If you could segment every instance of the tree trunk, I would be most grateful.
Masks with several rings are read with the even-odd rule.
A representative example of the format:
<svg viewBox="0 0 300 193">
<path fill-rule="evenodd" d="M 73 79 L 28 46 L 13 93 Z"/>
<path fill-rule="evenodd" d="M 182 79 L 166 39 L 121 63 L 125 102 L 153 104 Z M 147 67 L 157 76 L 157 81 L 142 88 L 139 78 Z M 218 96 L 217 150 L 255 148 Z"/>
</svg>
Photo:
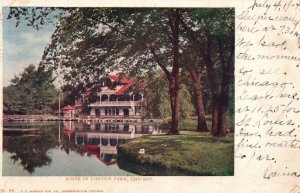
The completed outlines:
<svg viewBox="0 0 300 193">
<path fill-rule="evenodd" d="M 173 76 L 169 82 L 169 92 L 170 96 L 171 112 L 172 119 L 171 123 L 171 127 L 168 133 L 170 135 L 175 135 L 179 134 L 179 127 L 178 129 L 179 121 L 179 104 L 180 106 L 179 99 L 179 83 L 175 80 L 175 76 L 174 78 Z"/>
<path fill-rule="evenodd" d="M 215 136 L 222 137 L 226 136 L 228 133 L 228 125 L 227 121 L 228 117 L 228 109 L 229 91 L 229 84 L 228 86 L 229 81 L 226 77 L 224 81 L 223 79 L 221 94 L 220 95 L 219 107 L 218 120 L 218 124 L 217 131 L 215 134 Z"/>
<path fill-rule="evenodd" d="M 219 53 L 220 60 L 222 65 L 222 69 L 223 73 L 222 82 L 220 95 L 219 104 L 218 123 L 217 132 L 215 135 L 219 137 L 223 137 L 227 135 L 228 133 L 228 125 L 227 121 L 228 117 L 229 95 L 230 71 L 232 65 L 232 59 L 233 55 L 232 53 L 230 57 L 227 61 L 226 59 L 225 52 L 225 43 L 221 40 L 223 39 L 218 39 Z"/>
<path fill-rule="evenodd" d="M 173 66 L 171 74 L 171 76 L 169 79 L 169 88 L 171 104 L 172 114 L 172 122 L 170 130 L 170 131 L 167 133 L 171 135 L 175 135 L 179 134 L 179 127 L 178 129 L 179 121 L 179 104 L 180 106 L 179 99 L 179 67 L 180 69 L 179 60 L 179 17 L 180 19 L 179 9 L 174 9 L 176 10 L 170 10 L 168 14 L 169 25 L 171 32 L 171 36 L 172 36 L 171 40 L 173 56 Z"/>
<path fill-rule="evenodd" d="M 218 122 L 217 131 L 214 136 L 223 137 L 227 135 L 228 133 L 228 122 L 227 124 L 228 117 L 229 93 L 229 77 L 226 78 L 226 75 L 225 78 L 222 83 L 222 87 L 220 95 L 219 108 L 218 106 L 219 111 L 218 112 Z"/>
<path fill-rule="evenodd" d="M 219 98 L 217 93 L 213 93 L 212 91 L 212 118 L 212 124 L 211 133 L 214 137 L 216 135 L 218 128 L 218 123 L 219 109 L 218 98 Z"/>
<path fill-rule="evenodd" d="M 206 66 L 207 73 L 210 84 L 210 88 L 212 97 L 212 122 L 211 133 L 214 137 L 216 135 L 218 128 L 218 123 L 219 117 L 218 119 L 219 111 L 219 91 L 216 79 L 215 77 L 215 73 L 213 69 L 213 63 L 211 59 L 209 54 L 202 54 L 202 56 L 205 62 Z"/>
<path fill-rule="evenodd" d="M 215 136 L 220 137 L 225 137 L 228 133 L 228 125 L 227 121 L 228 117 L 228 112 L 225 106 L 223 104 L 219 110 L 219 114 L 218 119 L 219 117 L 218 124 L 218 128 L 216 134 L 215 132 Z"/>
<path fill-rule="evenodd" d="M 197 131 L 202 132 L 207 132 L 208 130 L 206 122 L 205 113 L 205 109 L 203 103 L 202 95 L 201 90 L 201 86 L 200 81 L 201 83 L 201 78 L 199 74 L 193 69 L 190 67 L 188 67 L 188 69 L 191 75 L 193 82 L 193 88 L 194 94 L 196 98 L 197 114 Z"/>
<path fill-rule="evenodd" d="M 207 127 L 205 115 L 205 111 L 204 109 L 202 96 L 201 92 L 197 91 L 195 92 L 197 92 L 196 97 L 196 103 L 198 111 L 198 115 L 197 116 L 198 120 L 197 127 L 197 131 L 201 132 L 205 132 L 209 131 Z"/>
</svg>

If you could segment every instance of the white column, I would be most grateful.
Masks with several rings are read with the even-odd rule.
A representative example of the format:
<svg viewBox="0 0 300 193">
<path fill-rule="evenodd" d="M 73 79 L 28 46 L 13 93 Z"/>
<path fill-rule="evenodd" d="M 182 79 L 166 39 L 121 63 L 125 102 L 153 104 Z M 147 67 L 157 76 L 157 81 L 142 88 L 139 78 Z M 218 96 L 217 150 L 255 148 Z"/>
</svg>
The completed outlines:
<svg viewBox="0 0 300 193">
<path fill-rule="evenodd" d="M 124 111 L 123 108 L 119 108 L 119 116 L 123 116 L 124 115 Z"/>
<path fill-rule="evenodd" d="M 60 122 L 59 120 L 59 135 L 58 139 L 59 145 L 61 142 L 61 136 L 60 138 L 61 133 Z"/>
<path fill-rule="evenodd" d="M 135 115 L 134 114 L 134 109 L 135 111 L 134 106 L 130 106 L 132 107 L 127 109 L 129 109 L 129 116 Z"/>
<path fill-rule="evenodd" d="M 91 116 L 95 116 L 96 114 L 95 115 L 95 110 L 96 109 L 92 108 L 90 114 Z"/>
<path fill-rule="evenodd" d="M 105 115 L 105 109 L 106 108 L 102 107 L 100 109 L 101 116 Z"/>
</svg>

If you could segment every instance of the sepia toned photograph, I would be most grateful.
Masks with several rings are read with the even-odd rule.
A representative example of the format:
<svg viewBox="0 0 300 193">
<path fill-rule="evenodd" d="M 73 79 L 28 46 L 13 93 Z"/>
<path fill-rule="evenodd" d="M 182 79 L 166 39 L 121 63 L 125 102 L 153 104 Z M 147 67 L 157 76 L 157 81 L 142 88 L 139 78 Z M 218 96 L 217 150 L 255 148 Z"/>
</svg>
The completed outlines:
<svg viewBox="0 0 300 193">
<path fill-rule="evenodd" d="M 3 7 L 3 133 L 2 176 L 234 176 L 234 98 L 235 8 L 90 8 L 40 7 Z"/>
</svg>

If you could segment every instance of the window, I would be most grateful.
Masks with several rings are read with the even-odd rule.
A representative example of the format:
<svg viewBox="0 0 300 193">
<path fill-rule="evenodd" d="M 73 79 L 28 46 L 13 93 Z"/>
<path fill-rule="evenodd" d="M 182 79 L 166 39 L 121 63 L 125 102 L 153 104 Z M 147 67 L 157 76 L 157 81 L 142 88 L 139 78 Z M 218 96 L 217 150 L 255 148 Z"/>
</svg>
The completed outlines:
<svg viewBox="0 0 300 193">
<path fill-rule="evenodd" d="M 96 123 L 96 129 L 98 132 L 101 128 L 100 123 Z"/>
</svg>

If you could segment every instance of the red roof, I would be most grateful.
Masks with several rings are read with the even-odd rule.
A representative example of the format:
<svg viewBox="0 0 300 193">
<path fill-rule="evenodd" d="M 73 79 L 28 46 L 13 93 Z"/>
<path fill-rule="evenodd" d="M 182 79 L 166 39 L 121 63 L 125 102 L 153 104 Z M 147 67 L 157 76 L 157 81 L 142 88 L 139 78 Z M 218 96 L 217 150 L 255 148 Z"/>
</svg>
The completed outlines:
<svg viewBox="0 0 300 193">
<path fill-rule="evenodd" d="M 100 147 L 98 145 L 88 144 L 84 147 L 80 147 L 78 144 L 77 147 L 81 152 L 85 152 L 91 155 L 96 155 L 97 158 L 103 163 L 107 166 L 113 165 L 117 163 L 117 160 L 115 159 L 110 160 L 110 162 L 107 162 L 103 160 L 99 157 L 100 155 Z"/>
<path fill-rule="evenodd" d="M 125 91 L 131 87 L 135 82 L 135 80 L 131 79 L 129 79 L 127 75 L 123 75 L 121 79 L 120 80 L 119 74 L 115 74 L 117 75 L 108 75 L 108 79 L 109 78 L 114 81 L 119 82 L 125 84 L 118 90 L 117 91 L 116 95 L 123 95 Z M 145 87 L 145 83 L 143 80 L 141 83 L 140 81 L 140 85 L 143 89 Z M 85 94 L 85 96 L 89 96 L 90 95 L 90 91 L 87 91 Z M 72 109 L 68 109 L 66 110 L 70 110 Z"/>
<path fill-rule="evenodd" d="M 123 95 L 126 90 L 130 88 L 130 85 L 131 87 L 134 82 L 133 80 L 128 83 L 124 85 L 117 91 L 117 95 Z"/>
<path fill-rule="evenodd" d="M 115 74 L 117 75 L 108 75 L 109 78 L 115 81 L 120 81 L 122 83 L 129 83 L 133 80 L 127 79 L 129 78 L 125 75 L 124 74 L 120 80 L 119 78 L 119 74 Z"/>
<path fill-rule="evenodd" d="M 96 155 L 97 157 L 100 153 L 100 147 L 97 145 L 88 144 L 88 145 L 82 148 L 83 147 L 78 146 L 78 149 L 83 152 L 85 152 L 91 155 Z"/>
<path fill-rule="evenodd" d="M 67 105 L 67 106 L 62 109 L 64 110 L 75 110 L 73 106 L 69 105 Z"/>
<path fill-rule="evenodd" d="M 120 81 L 120 82 L 124 84 L 117 92 L 116 95 L 123 95 L 125 91 L 131 87 L 135 82 L 135 80 L 131 79 L 127 79 L 129 78 L 125 75 L 119 80 L 119 74 L 115 74 L 117 75 L 109 75 L 108 77 L 113 80 L 116 81 Z M 143 89 L 145 87 L 145 83 L 143 80 L 141 83 L 140 81 L 140 85 Z"/>
<path fill-rule="evenodd" d="M 97 145 L 91 144 L 87 144 L 87 148 L 91 150 L 98 150 L 101 148 Z"/>
<path fill-rule="evenodd" d="M 65 129 L 64 131 L 63 129 L 64 134 L 70 136 L 76 131 L 72 130 Z"/>
</svg>

